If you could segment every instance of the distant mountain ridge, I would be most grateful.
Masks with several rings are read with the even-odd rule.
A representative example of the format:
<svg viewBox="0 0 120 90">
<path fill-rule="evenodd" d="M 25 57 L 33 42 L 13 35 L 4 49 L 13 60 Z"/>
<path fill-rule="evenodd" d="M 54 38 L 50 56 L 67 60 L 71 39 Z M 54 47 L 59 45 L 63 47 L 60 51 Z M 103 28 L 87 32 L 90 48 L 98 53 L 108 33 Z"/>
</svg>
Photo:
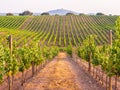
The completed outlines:
<svg viewBox="0 0 120 90">
<path fill-rule="evenodd" d="M 57 15 L 55 14 L 60 15 L 66 15 L 68 13 L 72 13 L 76 15 L 80 14 L 77 12 L 65 9 L 56 9 L 54 10 L 46 11 L 51 15 Z M 33 12 L 33 15 L 37 16 L 42 14 L 39 12 L 35 13 L 37 12 Z M 5 13 L 0 13 L 0 16 L 5 16 L 7 14 Z M 20 14 L 18 13 L 13 13 L 13 14 L 18 16 Z"/>
<path fill-rule="evenodd" d="M 55 14 L 62 15 L 66 15 L 68 13 L 72 13 L 78 15 L 78 13 L 70 10 L 62 9 L 58 9 L 54 10 L 51 10 L 47 12 L 51 15 L 57 15 Z"/>
</svg>

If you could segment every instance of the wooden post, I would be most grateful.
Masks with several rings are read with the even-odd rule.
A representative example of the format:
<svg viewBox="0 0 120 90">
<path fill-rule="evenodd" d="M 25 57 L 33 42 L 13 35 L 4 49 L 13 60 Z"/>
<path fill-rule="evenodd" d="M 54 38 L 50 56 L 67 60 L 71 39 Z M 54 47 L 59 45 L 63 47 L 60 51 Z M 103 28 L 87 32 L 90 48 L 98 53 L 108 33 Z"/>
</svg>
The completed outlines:
<svg viewBox="0 0 120 90">
<path fill-rule="evenodd" d="M 12 35 L 11 35 L 7 38 L 9 39 L 8 43 L 9 42 L 10 53 L 12 56 Z"/>
<path fill-rule="evenodd" d="M 12 84 L 11 81 L 11 77 L 9 76 L 7 77 L 8 81 L 8 90 L 12 90 L 11 85 Z"/>
<path fill-rule="evenodd" d="M 98 81 L 100 81 L 100 70 L 98 68 Z"/>
<path fill-rule="evenodd" d="M 25 83 L 24 71 L 22 73 L 22 80 L 21 84 L 23 87 L 24 81 Z"/>
<path fill-rule="evenodd" d="M 112 90 L 112 77 L 110 75 L 109 80 L 109 90 Z"/>
<path fill-rule="evenodd" d="M 109 43 L 112 47 L 112 30 L 110 30 L 109 33 Z"/>
<path fill-rule="evenodd" d="M 93 78 L 94 76 L 95 66 L 93 66 Z"/>
<path fill-rule="evenodd" d="M 32 76 L 34 76 L 35 68 L 34 61 L 32 61 Z"/>
<path fill-rule="evenodd" d="M 115 90 L 117 90 L 117 83 L 118 75 L 116 75 L 115 78 Z"/>
<path fill-rule="evenodd" d="M 110 30 L 109 33 L 109 43 L 112 48 L 112 30 Z M 112 78 L 113 77 L 109 76 L 109 90 L 112 90 Z"/>
<path fill-rule="evenodd" d="M 97 67 L 96 69 L 96 81 L 98 76 L 97 73 Z"/>
<path fill-rule="evenodd" d="M 89 55 L 89 59 L 88 66 L 89 64 L 88 68 L 89 74 L 91 71 L 91 65 L 92 53 L 90 53 Z"/>
<path fill-rule="evenodd" d="M 12 58 L 12 35 L 11 35 L 9 36 L 8 37 L 9 46 L 10 52 L 10 58 Z M 13 81 L 11 76 L 9 74 L 8 78 L 8 82 L 9 86 L 8 85 L 9 89 L 10 90 L 12 90 L 12 85 Z"/>
<path fill-rule="evenodd" d="M 102 70 L 102 85 L 104 85 L 104 72 Z"/>
<path fill-rule="evenodd" d="M 108 78 L 106 74 L 106 90 L 108 90 L 108 84 L 107 81 L 108 83 Z"/>
</svg>

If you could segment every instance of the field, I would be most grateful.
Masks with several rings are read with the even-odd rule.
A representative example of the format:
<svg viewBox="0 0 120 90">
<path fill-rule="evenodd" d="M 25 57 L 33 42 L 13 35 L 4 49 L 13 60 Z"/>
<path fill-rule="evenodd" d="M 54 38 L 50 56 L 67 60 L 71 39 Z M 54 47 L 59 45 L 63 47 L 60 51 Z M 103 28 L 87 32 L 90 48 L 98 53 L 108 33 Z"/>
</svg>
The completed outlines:
<svg viewBox="0 0 120 90">
<path fill-rule="evenodd" d="M 29 43 L 32 40 L 39 42 L 40 45 L 54 46 L 58 46 L 63 47 L 70 45 L 77 46 L 81 45 L 83 40 L 89 35 L 92 34 L 97 36 L 95 39 L 95 40 L 98 45 L 100 45 L 108 43 L 108 38 L 109 38 L 108 34 L 109 30 L 114 30 L 115 28 L 115 22 L 117 18 L 117 16 L 88 16 L 82 15 L 84 16 L 24 16 L 26 17 L 18 16 L 10 16 L 6 17 L 2 16 L 0 18 L 0 37 L 2 42 L 5 41 L 5 37 L 8 35 L 13 35 L 13 39 L 17 42 L 17 46 L 19 46 L 23 44 L 25 42 Z"/>
<path fill-rule="evenodd" d="M 109 16 L 101 15 L 95 16 L 83 15 L 77 16 L 79 15 L 57 16 L 59 15 L 51 16 L 44 15 L 42 16 L 0 16 L 0 84 L 0 90 L 36 90 L 78 90 L 120 90 L 120 77 L 119 79 L 120 73 L 120 18 L 117 16 Z"/>
</svg>

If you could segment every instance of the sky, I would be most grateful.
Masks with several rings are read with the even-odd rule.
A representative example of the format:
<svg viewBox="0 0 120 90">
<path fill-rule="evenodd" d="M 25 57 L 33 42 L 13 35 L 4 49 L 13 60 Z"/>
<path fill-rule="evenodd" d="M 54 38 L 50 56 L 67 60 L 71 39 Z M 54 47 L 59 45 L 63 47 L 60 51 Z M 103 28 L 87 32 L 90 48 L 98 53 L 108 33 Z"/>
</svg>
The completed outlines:
<svg viewBox="0 0 120 90">
<path fill-rule="evenodd" d="M 120 0 L 0 0 L 0 13 L 8 13 L 6 12 L 16 13 L 14 12 L 20 13 L 26 10 L 28 10 L 32 12 L 37 12 L 37 13 L 41 12 L 39 13 L 45 12 L 51 10 L 57 9 L 61 9 L 61 8 L 70 10 L 75 11 L 79 13 L 94 13 L 101 12 L 107 14 L 120 15 Z"/>
</svg>

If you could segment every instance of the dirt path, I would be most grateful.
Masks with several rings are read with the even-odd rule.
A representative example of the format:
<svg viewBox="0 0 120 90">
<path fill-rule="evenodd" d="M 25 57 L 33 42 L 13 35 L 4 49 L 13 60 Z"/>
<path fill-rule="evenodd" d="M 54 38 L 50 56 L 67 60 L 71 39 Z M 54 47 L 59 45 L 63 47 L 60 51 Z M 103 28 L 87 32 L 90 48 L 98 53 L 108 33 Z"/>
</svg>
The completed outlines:
<svg viewBox="0 0 120 90">
<path fill-rule="evenodd" d="M 47 65 L 46 64 L 45 68 L 40 71 L 37 75 L 26 82 L 23 87 L 18 90 L 103 90 L 105 89 L 96 84 L 96 82 L 90 77 L 81 69 L 80 68 L 80 67 L 67 56 L 66 53 L 59 53 L 59 55 L 52 61 Z"/>
</svg>

